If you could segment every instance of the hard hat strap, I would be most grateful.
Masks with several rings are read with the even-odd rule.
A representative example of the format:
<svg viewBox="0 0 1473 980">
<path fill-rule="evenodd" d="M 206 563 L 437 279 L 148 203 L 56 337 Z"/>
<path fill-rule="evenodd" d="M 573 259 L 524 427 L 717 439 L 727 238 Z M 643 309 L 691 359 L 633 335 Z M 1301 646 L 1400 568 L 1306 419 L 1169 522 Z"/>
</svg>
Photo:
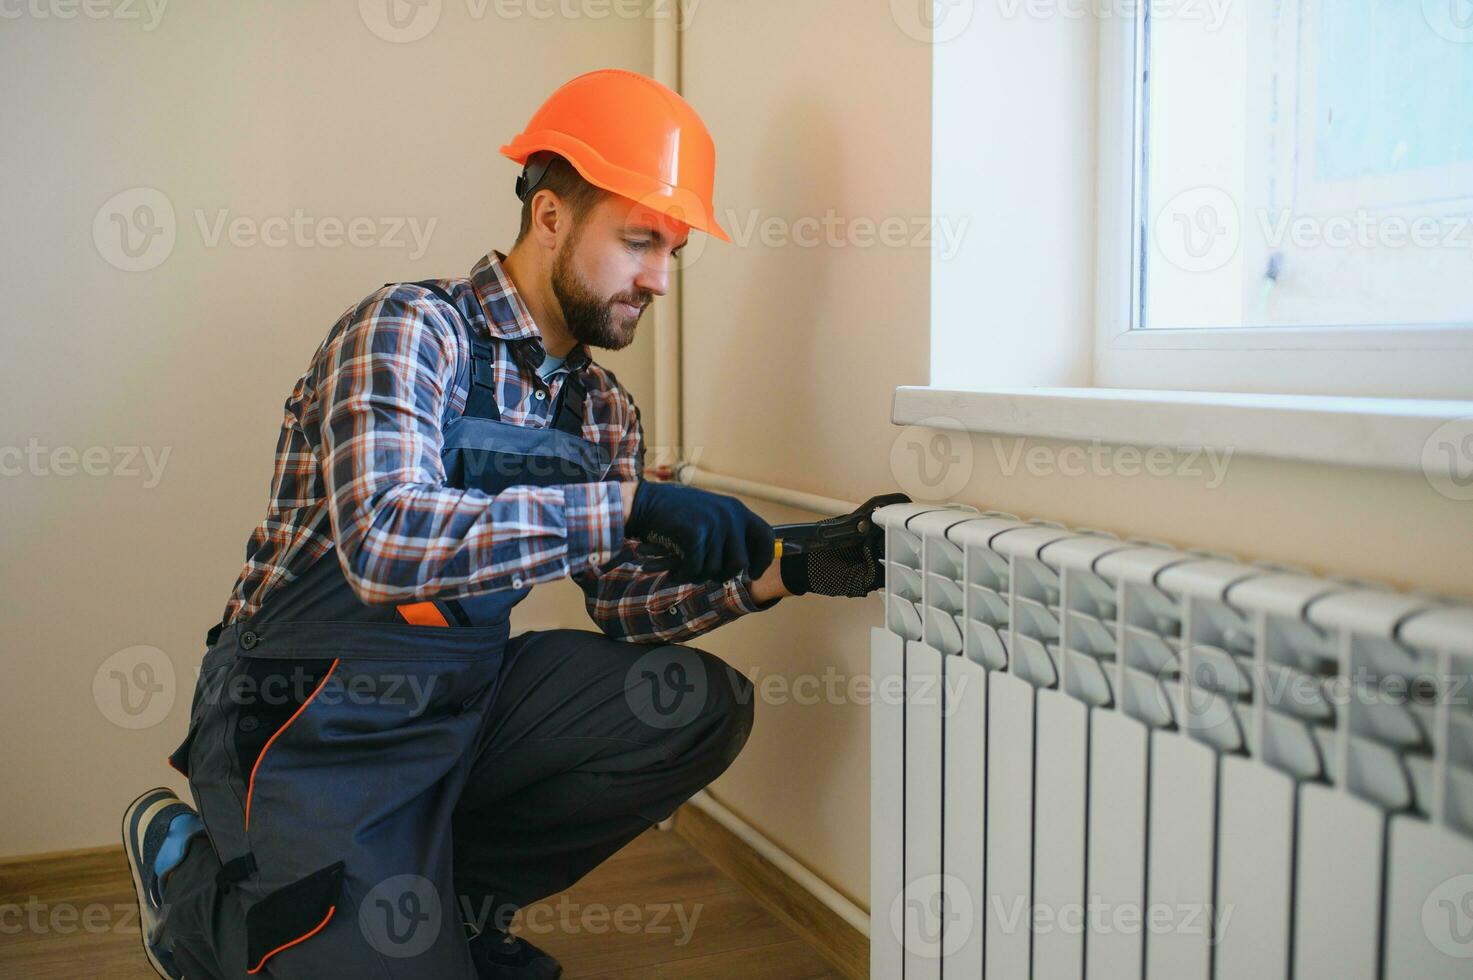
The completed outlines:
<svg viewBox="0 0 1473 980">
<path fill-rule="evenodd" d="M 524 202 L 529 200 L 551 165 L 555 155 L 550 153 L 534 153 L 528 160 L 523 171 L 516 179 L 516 193 L 519 199 Z"/>
</svg>

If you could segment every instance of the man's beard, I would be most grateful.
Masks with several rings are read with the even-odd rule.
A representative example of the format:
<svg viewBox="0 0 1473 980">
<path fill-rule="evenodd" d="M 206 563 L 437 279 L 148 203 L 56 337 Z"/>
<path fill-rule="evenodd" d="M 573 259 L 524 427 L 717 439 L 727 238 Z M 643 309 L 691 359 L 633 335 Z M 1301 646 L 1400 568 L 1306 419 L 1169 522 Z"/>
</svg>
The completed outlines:
<svg viewBox="0 0 1473 980">
<path fill-rule="evenodd" d="M 552 290 L 561 307 L 567 328 L 575 341 L 596 348 L 619 350 L 632 343 L 638 317 L 630 318 L 620 312 L 616 319 L 613 304 L 618 301 L 626 301 L 638 305 L 641 309 L 653 299 L 652 295 L 618 296 L 605 300 L 596 296 L 571 266 L 571 257 L 577 238 L 573 235 L 555 257 L 551 277 Z"/>
</svg>

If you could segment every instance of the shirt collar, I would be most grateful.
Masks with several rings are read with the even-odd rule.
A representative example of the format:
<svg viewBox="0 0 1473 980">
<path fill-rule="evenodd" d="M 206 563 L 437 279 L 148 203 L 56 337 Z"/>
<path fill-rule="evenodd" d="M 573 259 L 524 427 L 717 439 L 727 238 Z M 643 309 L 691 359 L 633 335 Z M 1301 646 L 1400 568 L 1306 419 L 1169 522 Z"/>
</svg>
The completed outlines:
<svg viewBox="0 0 1473 980">
<path fill-rule="evenodd" d="M 505 340 L 533 340 L 537 351 L 545 354 L 541 332 L 527 308 L 503 265 L 507 255 L 493 249 L 480 259 L 472 269 L 469 277 L 477 297 L 486 314 L 485 325 L 487 332 L 493 337 Z M 579 341 L 565 357 L 564 367 L 571 371 L 577 371 L 592 360 L 585 344 Z"/>
</svg>

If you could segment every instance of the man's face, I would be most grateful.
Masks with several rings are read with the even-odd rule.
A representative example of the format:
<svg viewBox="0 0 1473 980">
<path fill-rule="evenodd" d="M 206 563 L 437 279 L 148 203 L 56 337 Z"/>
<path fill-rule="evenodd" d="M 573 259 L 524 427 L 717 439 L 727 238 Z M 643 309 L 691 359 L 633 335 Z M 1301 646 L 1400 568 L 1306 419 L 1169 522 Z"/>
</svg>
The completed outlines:
<svg viewBox="0 0 1473 980">
<path fill-rule="evenodd" d="M 675 261 L 688 236 L 689 226 L 622 197 L 609 195 L 593 208 L 569 235 L 553 260 L 551 285 L 573 339 L 591 347 L 618 350 L 630 345 L 643 310 L 656 296 L 665 294 Z"/>
</svg>

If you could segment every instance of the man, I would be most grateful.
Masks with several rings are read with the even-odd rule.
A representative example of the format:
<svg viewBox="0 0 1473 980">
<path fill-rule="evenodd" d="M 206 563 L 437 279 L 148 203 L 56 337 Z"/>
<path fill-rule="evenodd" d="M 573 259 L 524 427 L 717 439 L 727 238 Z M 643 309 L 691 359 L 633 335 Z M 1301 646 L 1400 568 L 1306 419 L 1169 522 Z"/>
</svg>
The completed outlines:
<svg viewBox="0 0 1473 980">
<path fill-rule="evenodd" d="M 774 530 L 736 499 L 684 486 L 643 482 L 643 432 L 635 401 L 587 351 L 627 347 L 645 306 L 662 294 L 691 229 L 729 240 L 713 217 L 714 145 L 698 114 L 673 91 L 633 72 L 604 70 L 578 76 L 553 94 L 503 153 L 520 164 L 521 229 L 511 252 L 486 254 L 466 278 L 386 285 L 349 310 L 332 329 L 287 402 L 268 507 L 219 624 L 211 630 L 186 737 L 169 761 L 189 778 L 198 812 L 165 788 L 145 793 L 127 809 L 123 832 L 142 912 L 145 951 L 160 975 L 176 977 L 555 978 L 562 970 L 548 954 L 506 933 L 516 909 L 566 888 L 723 772 L 740 752 L 753 722 L 751 683 L 711 654 L 675 644 L 806 591 L 865 596 L 881 579 L 875 549 L 861 546 L 774 559 Z M 557 630 L 510 635 L 509 612 L 536 584 L 570 575 L 601 631 Z"/>
</svg>

